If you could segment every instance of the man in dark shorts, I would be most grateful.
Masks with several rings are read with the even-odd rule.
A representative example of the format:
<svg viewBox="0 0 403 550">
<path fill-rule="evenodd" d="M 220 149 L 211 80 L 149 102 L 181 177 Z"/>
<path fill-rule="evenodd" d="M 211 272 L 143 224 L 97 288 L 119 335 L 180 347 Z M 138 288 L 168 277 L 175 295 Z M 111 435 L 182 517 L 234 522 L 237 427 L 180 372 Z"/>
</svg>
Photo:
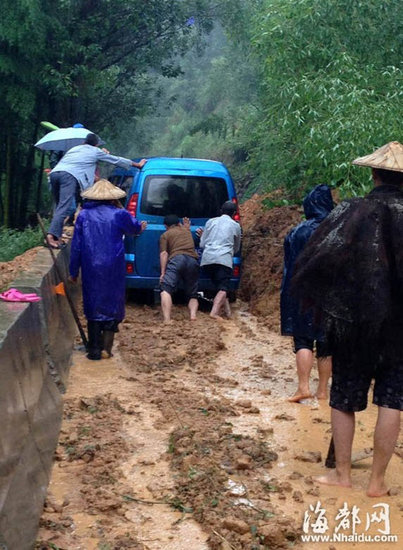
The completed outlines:
<svg viewBox="0 0 403 550">
<path fill-rule="evenodd" d="M 355 424 L 355 412 L 365 410 L 371 381 L 375 379 L 373 403 L 378 406 L 378 415 L 374 435 L 374 455 L 367 495 L 371 497 L 380 497 L 388 493 L 384 475 L 394 451 L 400 428 L 400 412 L 403 408 L 403 147 L 399 142 L 390 142 L 371 154 L 357 159 L 352 164 L 371 167 L 374 184 L 373 190 L 363 198 L 356 198 L 340 203 L 315 232 L 296 263 L 292 284 L 301 300 L 313 306 L 316 312 L 323 320 L 333 359 L 333 370 L 330 403 L 332 410 L 332 429 L 337 469 L 316 479 L 321 483 L 346 487 L 351 487 L 351 455 Z"/>
<path fill-rule="evenodd" d="M 221 211 L 221 216 L 209 219 L 203 231 L 199 230 L 198 234 L 201 235 L 200 246 L 203 250 L 201 265 L 209 276 L 215 286 L 217 293 L 214 299 L 210 316 L 216 319 L 221 319 L 221 313 L 223 309 L 228 318 L 231 312 L 227 297 L 233 266 L 233 256 L 240 249 L 241 239 L 241 229 L 239 224 L 233 218 L 237 211 L 237 207 L 232 201 L 226 201 L 223 205 Z"/>
<path fill-rule="evenodd" d="M 284 266 L 280 297 L 281 313 L 281 335 L 286 336 L 293 336 L 298 380 L 298 386 L 295 392 L 288 400 L 296 403 L 312 397 L 310 386 L 310 376 L 314 360 L 313 351 L 315 342 L 319 381 L 316 393 L 317 399 L 327 399 L 328 383 L 331 373 L 331 357 L 324 340 L 324 333 L 313 322 L 312 312 L 302 312 L 299 302 L 290 292 L 290 283 L 298 256 L 302 251 L 315 231 L 332 210 L 334 206 L 330 188 L 326 185 L 318 185 L 305 196 L 303 203 L 304 212 L 306 219 L 293 228 L 286 236 L 284 240 Z"/>
<path fill-rule="evenodd" d="M 186 296 L 189 298 L 188 306 L 190 314 L 190 320 L 195 320 L 198 308 L 198 298 L 197 300 L 199 271 L 198 257 L 190 229 L 190 221 L 187 217 L 183 219 L 183 226 L 180 222 L 178 216 L 171 214 L 164 217 L 164 223 L 167 230 L 160 236 L 160 259 L 161 273 L 160 277 L 161 297 L 161 303 L 163 318 L 164 322 L 168 323 L 171 319 L 172 303 L 172 294 L 176 289 L 179 283 L 182 282 Z"/>
</svg>

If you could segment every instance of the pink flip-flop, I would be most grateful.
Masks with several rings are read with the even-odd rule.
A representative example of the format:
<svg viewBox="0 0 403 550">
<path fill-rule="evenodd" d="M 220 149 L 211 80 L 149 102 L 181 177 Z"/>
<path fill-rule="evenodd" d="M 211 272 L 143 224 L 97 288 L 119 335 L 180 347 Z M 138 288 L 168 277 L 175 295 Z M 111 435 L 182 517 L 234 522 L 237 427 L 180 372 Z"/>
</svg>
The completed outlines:
<svg viewBox="0 0 403 550">
<path fill-rule="evenodd" d="M 34 293 L 29 293 L 25 294 L 21 292 L 14 288 L 10 288 L 10 289 L 0 294 L 0 299 L 11 302 L 37 302 L 41 300 L 41 297 Z"/>
</svg>

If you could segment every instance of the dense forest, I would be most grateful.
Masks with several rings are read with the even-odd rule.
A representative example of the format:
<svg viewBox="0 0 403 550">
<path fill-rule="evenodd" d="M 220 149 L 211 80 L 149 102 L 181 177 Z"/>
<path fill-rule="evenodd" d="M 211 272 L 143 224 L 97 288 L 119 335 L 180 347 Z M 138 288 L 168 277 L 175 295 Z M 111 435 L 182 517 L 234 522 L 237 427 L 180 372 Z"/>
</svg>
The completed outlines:
<svg viewBox="0 0 403 550">
<path fill-rule="evenodd" d="M 351 160 L 389 141 L 401 141 L 400 120 L 402 109 L 402 20 L 399 0 L 238 0 L 152 0 L 4 0 L 0 26 L 0 226 L 24 228 L 36 211 L 45 212 L 49 206 L 44 171 L 48 158 L 32 146 L 46 131 L 39 123 L 46 120 L 65 128 L 79 122 L 100 135 L 113 153 L 135 157 L 150 155 L 188 156 L 219 159 L 228 165 L 242 195 L 281 188 L 284 201 L 296 200 L 311 186 L 324 182 L 339 187 L 343 196 L 362 194 L 369 185 L 369 172 L 351 167 Z"/>
</svg>

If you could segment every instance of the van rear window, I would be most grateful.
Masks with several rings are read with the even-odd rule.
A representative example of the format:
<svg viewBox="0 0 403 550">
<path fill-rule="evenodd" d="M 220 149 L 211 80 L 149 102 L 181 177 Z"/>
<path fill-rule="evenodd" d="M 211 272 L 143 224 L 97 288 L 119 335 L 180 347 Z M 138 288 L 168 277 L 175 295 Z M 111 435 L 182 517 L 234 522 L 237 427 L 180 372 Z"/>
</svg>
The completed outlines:
<svg viewBox="0 0 403 550">
<path fill-rule="evenodd" d="M 229 199 L 226 183 L 224 179 L 215 177 L 163 175 L 154 175 L 146 177 L 140 207 L 142 213 L 151 215 L 164 216 L 171 214 L 175 214 L 180 217 L 201 218 L 211 218 L 219 215 L 222 204 Z"/>
</svg>

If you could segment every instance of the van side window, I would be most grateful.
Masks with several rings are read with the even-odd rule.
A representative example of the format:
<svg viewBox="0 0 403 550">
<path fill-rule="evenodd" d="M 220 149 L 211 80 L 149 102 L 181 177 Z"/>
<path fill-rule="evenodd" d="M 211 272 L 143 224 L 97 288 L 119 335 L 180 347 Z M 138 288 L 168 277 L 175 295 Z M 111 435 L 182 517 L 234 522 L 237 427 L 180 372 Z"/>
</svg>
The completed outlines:
<svg viewBox="0 0 403 550">
<path fill-rule="evenodd" d="M 120 184 L 122 177 L 121 175 L 116 175 L 118 176 L 111 176 L 108 178 L 110 182 L 116 186 L 120 187 Z"/>
<path fill-rule="evenodd" d="M 229 198 L 225 180 L 217 177 L 152 175 L 147 177 L 144 186 L 141 202 L 141 212 L 145 214 L 163 216 L 170 214 L 175 214 L 180 217 L 207 218 L 214 217 L 220 214 L 221 205 Z"/>
<path fill-rule="evenodd" d="M 119 186 L 127 193 L 129 192 L 132 186 L 133 182 L 133 176 L 125 176 Z"/>
</svg>

